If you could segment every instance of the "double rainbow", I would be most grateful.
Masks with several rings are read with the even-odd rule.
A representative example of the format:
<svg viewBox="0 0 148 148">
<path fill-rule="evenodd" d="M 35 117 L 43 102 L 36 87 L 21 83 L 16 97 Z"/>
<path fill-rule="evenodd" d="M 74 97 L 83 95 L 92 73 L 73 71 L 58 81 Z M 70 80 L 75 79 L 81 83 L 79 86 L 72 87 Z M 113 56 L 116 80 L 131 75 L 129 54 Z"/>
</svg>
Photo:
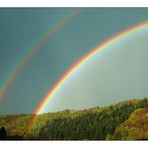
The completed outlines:
<svg viewBox="0 0 148 148">
<path fill-rule="evenodd" d="M 79 9 L 75 9 L 59 21 L 51 28 L 44 34 L 43 35 L 36 43 L 37 44 L 34 44 L 32 48 L 30 48 L 26 54 L 19 60 L 18 64 L 14 67 L 12 71 L 7 78 L 3 84 L 1 84 L 0 89 L 0 101 L 1 101 L 5 94 L 6 94 L 10 87 L 16 79 L 19 74 L 20 74 L 23 69 L 29 62 L 35 54 L 39 48 L 40 49 L 47 41 L 47 40 L 61 29 L 63 28 L 65 24 L 69 21 L 75 16 L 77 15 L 77 13 L 81 10 Z"/>
</svg>

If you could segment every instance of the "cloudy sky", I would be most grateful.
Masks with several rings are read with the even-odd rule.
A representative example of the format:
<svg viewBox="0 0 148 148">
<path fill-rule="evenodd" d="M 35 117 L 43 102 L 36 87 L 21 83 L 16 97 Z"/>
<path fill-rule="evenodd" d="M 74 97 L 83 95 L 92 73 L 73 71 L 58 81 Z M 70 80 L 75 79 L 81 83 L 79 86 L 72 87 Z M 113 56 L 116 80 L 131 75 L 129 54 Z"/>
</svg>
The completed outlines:
<svg viewBox="0 0 148 148">
<path fill-rule="evenodd" d="M 33 8 L 29 9 L 25 8 L 10 9 L 2 8 L 0 10 L 0 88 L 1 94 L 8 81 L 21 64 L 23 65 L 18 74 L 6 91 L 0 98 L 0 114 L 33 113 L 39 105 L 41 101 L 44 97 L 54 85 L 69 68 L 81 58 L 92 50 L 96 46 L 105 40 L 130 27 L 148 19 L 148 8 L 87 8 L 83 9 L 71 8 Z M 56 111 L 68 108 L 78 109 L 97 106 L 102 106 L 118 102 L 122 100 L 139 97 L 148 97 L 148 81 L 147 77 L 148 73 L 148 57 L 147 59 L 148 52 L 147 48 L 148 46 L 148 28 L 143 29 L 117 42 L 113 45 L 104 50 L 98 54 L 86 64 L 78 70 L 79 71 L 66 81 L 49 102 L 43 112 Z M 32 56 L 23 64 L 23 60 L 36 46 L 37 48 Z M 47 36 L 50 32 L 51 36 Z"/>
</svg>

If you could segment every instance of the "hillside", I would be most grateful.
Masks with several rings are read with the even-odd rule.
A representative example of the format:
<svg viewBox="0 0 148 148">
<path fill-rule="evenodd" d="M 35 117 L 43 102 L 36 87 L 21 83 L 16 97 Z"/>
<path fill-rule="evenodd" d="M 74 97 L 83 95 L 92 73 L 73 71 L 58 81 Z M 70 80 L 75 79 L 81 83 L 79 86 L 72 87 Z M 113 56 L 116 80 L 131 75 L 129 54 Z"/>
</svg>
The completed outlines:
<svg viewBox="0 0 148 148">
<path fill-rule="evenodd" d="M 100 140 L 127 139 L 125 140 L 131 139 L 125 134 L 123 139 L 120 130 L 122 125 L 126 125 L 130 121 L 131 127 L 135 127 L 135 123 L 141 121 L 147 122 L 147 114 L 143 114 L 143 116 L 139 113 L 137 109 L 145 108 L 146 112 L 148 107 L 148 98 L 143 99 L 135 99 L 122 102 L 117 104 L 104 107 L 97 107 L 89 109 L 79 111 L 67 110 L 62 111 L 53 113 L 48 113 L 40 115 L 1 115 L 0 118 L 0 127 L 4 126 L 7 132 L 8 139 L 30 139 L 39 140 L 37 139 L 46 140 Z M 143 137 L 139 134 L 134 139 L 143 139 Z M 121 138 L 114 136 L 118 133 L 120 133 Z M 145 127 L 145 124 L 140 124 L 140 126 Z M 145 131 L 144 130 L 145 134 L 147 134 Z"/>
<path fill-rule="evenodd" d="M 116 129 L 113 135 L 108 135 L 108 139 L 110 136 L 110 140 L 116 139 L 121 140 L 148 140 L 148 108 L 141 108 L 143 109 L 138 109 L 133 112 L 130 116 L 128 120 L 127 120 L 118 127 Z"/>
</svg>

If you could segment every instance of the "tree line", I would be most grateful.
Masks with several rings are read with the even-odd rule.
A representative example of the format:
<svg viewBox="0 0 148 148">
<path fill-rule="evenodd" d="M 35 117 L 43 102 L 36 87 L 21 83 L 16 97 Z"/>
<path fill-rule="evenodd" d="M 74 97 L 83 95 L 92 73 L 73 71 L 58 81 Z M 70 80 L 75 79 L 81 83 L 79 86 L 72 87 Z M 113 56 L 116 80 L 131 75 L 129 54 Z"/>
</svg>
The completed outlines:
<svg viewBox="0 0 148 148">
<path fill-rule="evenodd" d="M 107 107 L 99 108 L 100 107 L 81 112 L 79 113 L 81 114 L 73 117 L 71 112 L 71 116 L 63 116 L 65 117 L 60 116 L 56 118 L 51 118 L 50 120 L 46 120 L 46 124 L 42 125 L 39 129 L 38 127 L 40 126 L 35 126 L 30 132 L 27 138 L 38 139 L 61 140 L 105 140 L 107 135 L 109 134 L 113 134 L 116 128 L 117 127 L 122 123 L 129 118 L 130 114 L 135 110 L 139 108 L 147 108 L 148 106 L 148 99 L 144 98 L 143 100 L 136 100 L 138 99 L 126 101 L 115 105 L 111 105 Z M 38 124 L 42 122 L 43 121 L 37 121 L 39 122 L 35 124 Z"/>
</svg>

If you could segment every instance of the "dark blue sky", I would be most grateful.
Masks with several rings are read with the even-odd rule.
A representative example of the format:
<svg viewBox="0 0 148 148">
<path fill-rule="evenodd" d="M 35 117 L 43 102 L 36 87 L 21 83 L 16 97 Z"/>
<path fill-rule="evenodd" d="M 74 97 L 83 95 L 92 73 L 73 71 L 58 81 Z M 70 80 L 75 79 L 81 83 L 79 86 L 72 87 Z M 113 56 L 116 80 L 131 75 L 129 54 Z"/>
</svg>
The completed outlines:
<svg viewBox="0 0 148 148">
<path fill-rule="evenodd" d="M 148 8 L 83 8 L 81 11 L 67 22 L 61 29 L 50 37 L 44 45 L 40 47 L 30 62 L 26 65 L 3 98 L 3 101 L 0 102 L 0 114 L 29 113 L 33 113 L 45 95 L 51 88 L 54 84 L 73 64 L 90 51 L 97 45 L 103 41 L 116 34 L 131 26 L 136 24 L 142 21 L 148 20 Z M 26 53 L 29 51 L 32 46 L 36 44 L 38 40 L 42 38 L 43 35 L 53 27 L 64 17 L 76 9 L 77 8 L 29 8 L 31 9 L 23 8 L 1 8 L 0 11 L 0 84 L 1 86 L 10 75 L 15 67 Z"/>
</svg>

